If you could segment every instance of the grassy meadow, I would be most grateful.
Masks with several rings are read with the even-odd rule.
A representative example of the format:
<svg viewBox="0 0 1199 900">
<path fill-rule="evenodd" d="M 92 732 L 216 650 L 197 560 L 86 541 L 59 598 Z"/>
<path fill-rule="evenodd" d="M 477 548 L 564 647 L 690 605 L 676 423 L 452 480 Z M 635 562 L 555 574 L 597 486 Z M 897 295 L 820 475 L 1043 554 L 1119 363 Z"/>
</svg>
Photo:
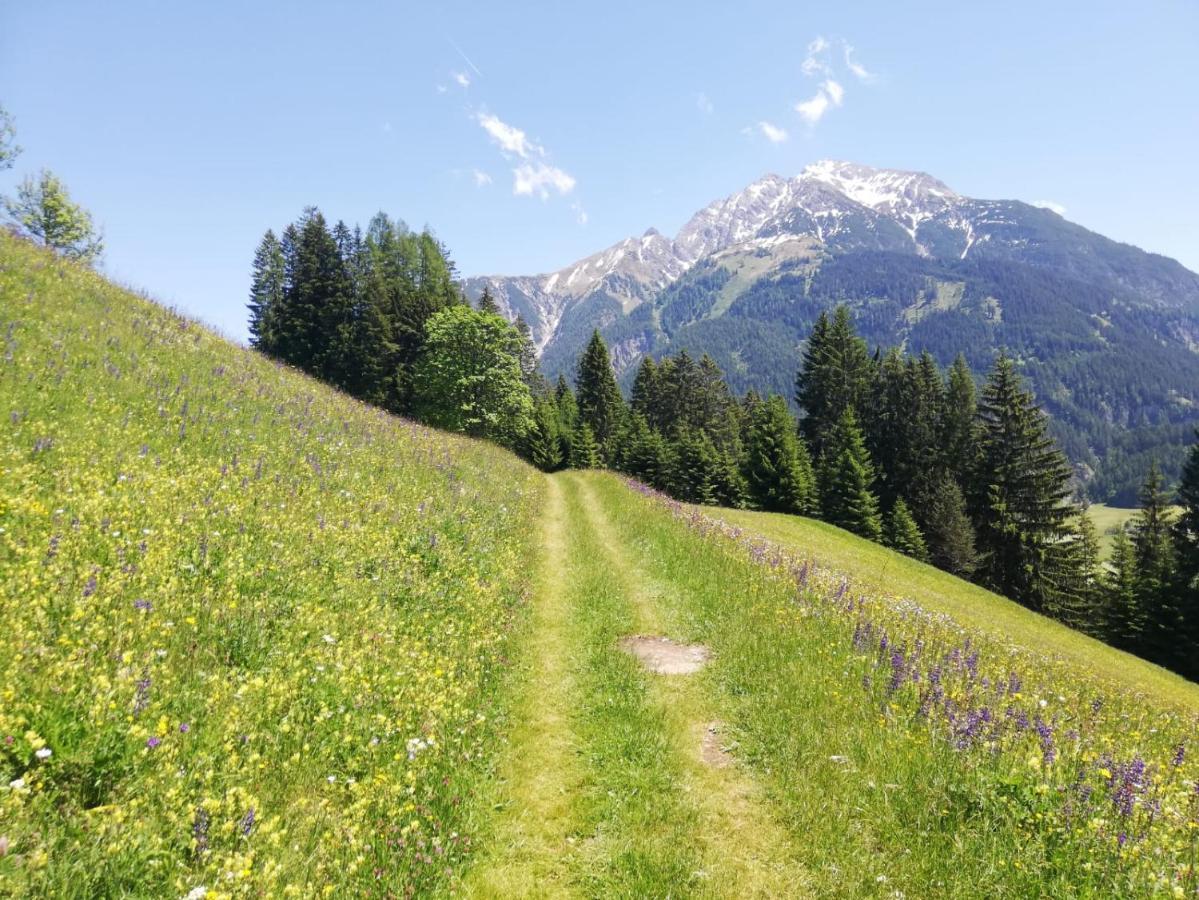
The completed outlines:
<svg viewBox="0 0 1199 900">
<path fill-rule="evenodd" d="M 543 485 L 541 477 L 506 452 L 393 419 L 220 339 L 200 327 L 12 238 L 0 234 L 0 413 L 0 896 L 381 896 L 426 893 L 453 885 L 481 825 L 481 782 L 493 760 L 499 698 L 527 583 L 523 567 Z"/>
</svg>

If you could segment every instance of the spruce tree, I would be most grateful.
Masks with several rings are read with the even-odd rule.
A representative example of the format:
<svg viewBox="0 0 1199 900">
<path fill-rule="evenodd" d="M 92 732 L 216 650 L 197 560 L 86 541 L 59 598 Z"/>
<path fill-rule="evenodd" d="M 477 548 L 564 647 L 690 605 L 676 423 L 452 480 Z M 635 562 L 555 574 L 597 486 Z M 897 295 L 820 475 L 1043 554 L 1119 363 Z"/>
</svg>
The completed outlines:
<svg viewBox="0 0 1199 900">
<path fill-rule="evenodd" d="M 1110 573 L 1107 579 L 1106 628 L 1105 639 L 1114 646 L 1137 653 L 1143 647 L 1146 620 L 1144 612 L 1141 608 L 1137 590 L 1138 578 L 1135 549 L 1128 537 L 1126 530 L 1122 528 L 1116 534 L 1113 540 L 1109 565 Z"/>
<path fill-rule="evenodd" d="M 871 371 L 871 362 L 865 341 L 857 336 L 848 308 L 843 305 L 837 308 L 831 320 L 822 312 L 809 338 L 796 384 L 796 400 L 802 412 L 801 429 L 811 451 L 818 458 L 823 455 L 826 439 L 837 427 L 846 409 L 861 410 Z"/>
<path fill-rule="evenodd" d="M 812 465 L 806 449 L 797 435 L 794 422 L 782 397 L 773 394 L 767 401 L 758 404 L 752 415 L 752 421 L 747 433 L 745 473 L 749 496 L 758 509 L 811 516 L 816 510 L 816 495 Z"/>
<path fill-rule="evenodd" d="M 975 503 L 980 566 L 977 574 L 984 585 L 1037 610 L 1046 612 L 1067 599 L 1062 595 L 1074 581 L 1070 566 L 1069 542 L 1072 536 L 1069 522 L 1078 512 L 1070 502 L 1072 474 L 1068 463 L 1047 432 L 1047 417 L 1021 383 L 1011 359 L 1001 353 L 984 390 L 979 408 L 981 443 Z"/>
<path fill-rule="evenodd" d="M 600 461 L 597 445 L 590 427 L 587 423 L 580 419 L 576 425 L 570 443 L 570 467 L 576 469 L 591 469 L 599 467 Z"/>
<path fill-rule="evenodd" d="M 952 477 L 947 474 L 942 476 L 933 491 L 925 517 L 927 529 L 925 533 L 930 562 L 941 569 L 962 578 L 971 578 L 977 566 L 978 556 L 976 549 L 974 528 L 967 513 L 966 502 L 960 489 Z"/>
<path fill-rule="evenodd" d="M 667 486 L 670 470 L 665 441 L 658 432 L 650 428 L 644 417 L 638 413 L 634 413 L 629 426 L 624 433 L 624 443 L 621 458 L 621 467 L 623 471 L 646 484 L 661 489 Z"/>
<path fill-rule="evenodd" d="M 885 533 L 885 542 L 887 546 L 905 555 L 921 561 L 927 561 L 928 557 L 926 544 L 917 524 L 904 500 L 898 498 L 887 517 Z"/>
<path fill-rule="evenodd" d="M 500 316 L 501 314 L 499 306 L 492 293 L 489 285 L 484 285 L 483 291 L 477 305 L 479 311 L 494 315 Z"/>
<path fill-rule="evenodd" d="M 630 412 L 641 416 L 648 424 L 656 419 L 656 411 L 659 407 L 661 400 L 659 396 L 659 376 L 658 367 L 653 358 L 647 354 L 640 362 L 632 386 L 630 398 Z"/>
<path fill-rule="evenodd" d="M 269 355 L 275 354 L 276 321 L 283 308 L 285 284 L 285 263 L 282 246 L 272 230 L 268 229 L 257 248 L 253 262 L 252 281 L 248 308 L 250 312 L 249 328 L 251 346 Z"/>
<path fill-rule="evenodd" d="M 1104 583 L 1104 571 L 1100 555 L 1099 539 L 1092 518 L 1084 511 L 1079 517 L 1076 529 L 1076 536 L 1071 545 L 1073 560 L 1070 569 L 1076 580 L 1053 611 L 1053 616 L 1076 630 L 1101 638 L 1107 633 L 1107 604 L 1108 596 Z"/>
<path fill-rule="evenodd" d="M 846 406 L 837 425 L 827 437 L 825 455 L 819 480 L 823 518 L 827 521 L 861 536 L 877 541 L 883 536 L 877 498 L 872 492 L 873 468 L 852 406 Z"/>
<path fill-rule="evenodd" d="M 559 432 L 559 426 L 556 405 L 551 401 L 544 399 L 537 401 L 532 428 L 529 433 L 527 454 L 530 461 L 542 471 L 553 472 L 561 468 L 563 461 L 562 444 Z"/>
<path fill-rule="evenodd" d="M 1196 431 L 1197 441 L 1190 449 L 1183 467 L 1177 497 L 1181 511 L 1173 527 L 1173 540 L 1176 566 L 1173 591 L 1186 628 L 1181 640 L 1185 642 L 1186 656 L 1189 662 L 1181 667 L 1183 673 L 1194 679 L 1199 673 L 1199 431 Z"/>
<path fill-rule="evenodd" d="M 715 505 L 719 502 L 720 458 L 715 448 L 705 434 L 695 429 L 683 427 L 677 429 L 672 454 L 673 469 L 671 479 L 672 495 L 685 502 L 707 505 Z"/>
<path fill-rule="evenodd" d="M 531 328 L 522 316 L 518 315 L 515 322 L 515 326 L 520 337 L 520 366 L 523 380 L 534 397 L 543 397 L 549 392 L 549 385 L 541 371 L 536 351 L 536 346 L 532 337 Z"/>
<path fill-rule="evenodd" d="M 963 354 L 958 354 L 951 367 L 947 379 L 939 426 L 944 465 L 959 484 L 967 482 L 975 470 L 974 462 L 978 448 L 976 416 L 977 412 L 977 400 L 974 379 Z"/>
<path fill-rule="evenodd" d="M 596 329 L 578 363 L 576 382 L 577 400 L 580 418 L 590 427 L 602 459 L 606 462 L 612 449 L 611 443 L 623 419 L 623 402 L 605 343 Z"/>
<path fill-rule="evenodd" d="M 1144 629 L 1141 640 L 1140 654 L 1164 666 L 1176 664 L 1179 638 L 1184 632 L 1184 624 L 1172 589 L 1174 585 L 1174 565 L 1169 498 L 1164 489 L 1164 480 L 1155 461 L 1150 467 L 1140 492 L 1140 509 L 1131 522 L 1129 530 L 1136 564 L 1135 588 L 1138 605 L 1144 616 Z"/>
</svg>

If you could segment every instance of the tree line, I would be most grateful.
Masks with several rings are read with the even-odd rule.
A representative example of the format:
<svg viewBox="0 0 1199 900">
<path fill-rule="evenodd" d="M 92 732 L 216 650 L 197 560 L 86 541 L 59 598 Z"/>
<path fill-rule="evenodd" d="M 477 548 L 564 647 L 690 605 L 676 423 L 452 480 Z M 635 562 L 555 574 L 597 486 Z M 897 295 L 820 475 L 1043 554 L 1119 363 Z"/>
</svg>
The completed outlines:
<svg viewBox="0 0 1199 900">
<path fill-rule="evenodd" d="M 380 212 L 363 232 L 308 209 L 277 238 L 268 230 L 255 255 L 250 304 L 252 345 L 365 401 L 425 423 L 499 442 L 545 470 L 603 467 L 626 473 L 683 501 L 813 516 L 989 588 L 1039 612 L 1193 677 L 1199 673 L 1199 443 L 1192 449 L 1177 500 L 1184 512 L 1176 517 L 1156 467 L 1147 475 L 1140 511 L 1116 541 L 1111 564 L 1101 561 L 1097 531 L 1076 496 L 1072 469 L 1049 433 L 1047 416 L 1025 385 L 1014 360 L 1000 352 L 980 389 L 963 355 L 943 372 L 929 353 L 869 350 L 845 306 L 819 316 L 806 343 L 793 391 L 798 418 L 783 396 L 734 395 L 715 361 L 686 352 L 641 361 L 627 401 L 619 388 L 608 349 L 596 331 L 578 360 L 573 385 L 563 375 L 552 385 L 542 376 L 527 324 L 507 322 L 488 290 L 473 309 L 461 293 L 449 254 L 429 231 L 416 233 Z"/>
</svg>

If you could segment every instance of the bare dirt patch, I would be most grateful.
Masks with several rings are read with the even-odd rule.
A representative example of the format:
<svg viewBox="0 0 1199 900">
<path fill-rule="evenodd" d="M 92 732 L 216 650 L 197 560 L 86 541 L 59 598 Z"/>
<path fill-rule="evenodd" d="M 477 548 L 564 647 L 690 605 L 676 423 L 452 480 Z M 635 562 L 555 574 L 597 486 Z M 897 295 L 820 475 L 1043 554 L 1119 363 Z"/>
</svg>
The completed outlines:
<svg viewBox="0 0 1199 900">
<path fill-rule="evenodd" d="M 710 657 L 710 650 L 702 644 L 681 644 L 664 637 L 644 636 L 633 636 L 622 639 L 621 644 L 622 649 L 636 657 L 648 670 L 657 674 L 670 675 L 679 675 L 692 674 L 700 670 Z"/>
<path fill-rule="evenodd" d="M 723 723 L 719 722 L 709 722 L 703 729 L 700 747 L 700 756 L 704 763 L 715 768 L 725 768 L 733 764 L 733 758 L 722 735 Z"/>
</svg>

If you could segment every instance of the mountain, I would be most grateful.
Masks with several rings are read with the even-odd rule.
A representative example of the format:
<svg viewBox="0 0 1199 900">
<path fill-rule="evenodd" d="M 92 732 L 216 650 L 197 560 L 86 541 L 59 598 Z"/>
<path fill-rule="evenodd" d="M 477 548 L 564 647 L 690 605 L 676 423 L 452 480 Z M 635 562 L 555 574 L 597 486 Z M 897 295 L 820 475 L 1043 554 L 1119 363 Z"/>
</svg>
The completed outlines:
<svg viewBox="0 0 1199 900">
<path fill-rule="evenodd" d="M 652 229 L 551 274 L 524 277 L 480 277 L 466 280 L 467 295 L 475 299 L 488 284 L 505 310 L 530 322 L 547 375 L 569 372 L 593 328 L 601 329 L 626 384 L 640 358 L 685 349 L 715 357 L 735 390 L 776 391 L 789 397 L 803 342 L 820 311 L 844 302 L 853 309 L 859 330 L 875 346 L 903 345 L 912 352 L 929 351 L 945 366 L 960 350 L 981 375 L 1000 346 L 1012 353 L 1055 420 L 1056 432 L 1095 499 L 1128 501 L 1151 454 L 1174 472 L 1199 410 L 1199 276 L 1173 260 L 1110 240 L 1042 208 L 1014 200 L 982 200 L 964 196 L 927 174 L 822 160 L 790 179 L 771 174 L 697 212 L 671 240 Z"/>
</svg>

